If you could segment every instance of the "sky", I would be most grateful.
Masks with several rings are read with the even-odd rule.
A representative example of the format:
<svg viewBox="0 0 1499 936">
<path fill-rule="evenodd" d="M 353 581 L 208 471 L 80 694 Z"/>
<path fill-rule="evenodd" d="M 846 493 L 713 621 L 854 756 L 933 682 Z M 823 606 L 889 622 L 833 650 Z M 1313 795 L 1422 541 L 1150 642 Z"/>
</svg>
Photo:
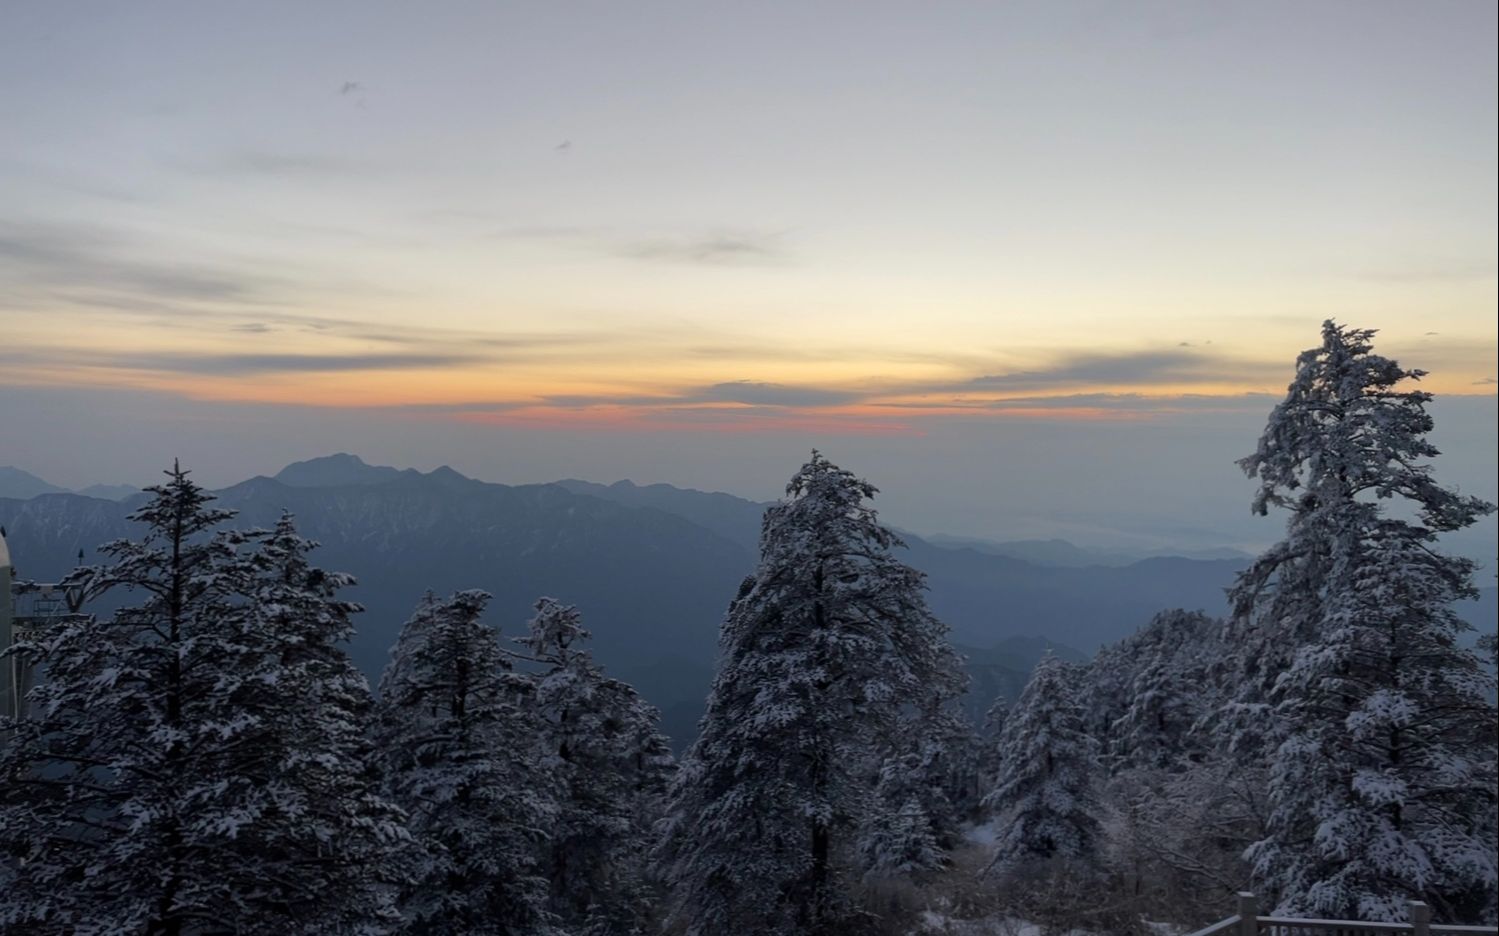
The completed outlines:
<svg viewBox="0 0 1499 936">
<path fill-rule="evenodd" d="M 1496 6 L 1482 2 L 1036 3 L 60 3 L 14 0 L 0 7 L 0 459 L 62 484 L 143 483 L 176 454 L 217 484 L 339 449 L 418 468 L 446 463 L 491 481 L 634 477 L 770 498 L 814 445 L 882 486 L 888 516 L 912 529 L 1010 538 L 1054 534 L 1089 541 L 1259 542 L 1275 535 L 1248 519 L 1248 485 L 1235 468 L 1325 317 L 1381 330 L 1377 350 L 1423 370 L 1439 401 L 1440 474 L 1492 498 L 1496 482 Z M 1494 555 L 1492 520 L 1476 552 Z"/>
</svg>

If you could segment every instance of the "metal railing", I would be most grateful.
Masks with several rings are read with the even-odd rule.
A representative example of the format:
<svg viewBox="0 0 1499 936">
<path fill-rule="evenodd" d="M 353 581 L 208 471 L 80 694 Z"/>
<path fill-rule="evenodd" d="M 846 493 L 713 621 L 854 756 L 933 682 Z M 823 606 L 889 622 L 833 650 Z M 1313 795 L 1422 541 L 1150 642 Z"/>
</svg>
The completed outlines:
<svg viewBox="0 0 1499 936">
<path fill-rule="evenodd" d="M 1421 936 L 1459 936 L 1466 933 L 1475 936 L 1499 936 L 1499 926 L 1466 926 L 1432 923 L 1430 906 L 1420 901 L 1410 901 L 1410 922 L 1403 923 L 1305 919 L 1259 915 L 1255 896 L 1250 893 L 1239 893 L 1236 915 L 1197 931 L 1188 936 L 1378 936 L 1382 934 L 1405 933 Z"/>
</svg>

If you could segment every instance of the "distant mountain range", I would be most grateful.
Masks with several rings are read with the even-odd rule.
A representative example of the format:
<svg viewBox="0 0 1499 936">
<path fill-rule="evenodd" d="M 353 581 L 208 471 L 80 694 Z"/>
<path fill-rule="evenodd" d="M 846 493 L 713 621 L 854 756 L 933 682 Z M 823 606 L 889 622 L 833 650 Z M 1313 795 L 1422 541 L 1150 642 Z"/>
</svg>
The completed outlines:
<svg viewBox="0 0 1499 936">
<path fill-rule="evenodd" d="M 444 467 L 427 473 L 366 464 L 356 456 L 343 454 L 291 464 L 273 478 L 257 477 L 217 492 L 222 506 L 238 510 L 237 526 L 270 526 L 284 509 L 294 512 L 304 534 L 323 543 L 315 561 L 358 577 L 350 596 L 366 606 L 350 653 L 374 680 L 405 619 L 426 588 L 440 593 L 477 586 L 494 594 L 490 619 L 508 637 L 520 634 L 535 599 L 545 594 L 579 606 L 595 638 L 595 653 L 612 673 L 634 684 L 663 710 L 664 728 L 678 740 L 691 736 L 714 670 L 718 625 L 741 579 L 753 571 L 763 505 L 725 494 L 627 482 L 604 485 L 575 480 L 516 486 L 479 482 Z M 1156 557 L 1127 563 L 1069 564 L 1066 544 L 1048 547 L 1050 561 L 1001 553 L 1002 543 L 939 543 L 908 535 L 904 561 L 927 573 L 930 603 L 969 658 L 973 687 L 970 709 L 981 712 L 996 695 L 1017 693 L 1032 665 L 1048 650 L 1076 659 L 1136 630 L 1159 610 L 1175 606 L 1223 613 L 1223 591 L 1244 564 L 1243 558 Z M 39 580 L 56 579 L 72 567 L 81 548 L 90 563 L 103 542 L 137 534 L 127 516 L 147 496 L 137 493 L 119 501 L 66 492 L 33 478 L 35 494 L 0 498 L 0 516 L 19 575 Z M 1494 589 L 1486 589 L 1483 602 L 1465 607 L 1466 617 L 1494 621 Z"/>
<path fill-rule="evenodd" d="M 139 488 L 126 485 L 93 485 L 75 491 L 53 485 L 30 473 L 10 466 L 0 466 L 0 498 L 29 499 L 43 494 L 62 493 L 74 493 L 86 496 L 111 500 L 121 500 L 140 492 Z"/>
<path fill-rule="evenodd" d="M 1171 557 L 1195 559 L 1247 561 L 1253 557 L 1244 551 L 1228 547 L 1202 550 L 1174 550 L 1162 549 L 1143 551 L 1109 550 L 1081 547 L 1062 539 L 1034 539 L 997 542 L 980 538 L 936 534 L 927 538 L 934 545 L 952 548 L 970 548 L 983 552 L 1020 559 L 1039 565 L 1079 568 L 1091 566 L 1124 566 L 1149 558 Z"/>
</svg>

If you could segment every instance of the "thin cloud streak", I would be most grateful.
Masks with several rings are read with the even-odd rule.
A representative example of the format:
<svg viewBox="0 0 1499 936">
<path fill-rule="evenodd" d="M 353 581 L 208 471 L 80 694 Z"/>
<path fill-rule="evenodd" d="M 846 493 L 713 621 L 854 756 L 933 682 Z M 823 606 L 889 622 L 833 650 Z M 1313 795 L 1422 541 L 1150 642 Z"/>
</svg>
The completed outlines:
<svg viewBox="0 0 1499 936">
<path fill-rule="evenodd" d="M 701 235 L 677 238 L 643 239 L 618 243 L 612 246 L 611 252 L 620 257 L 642 261 L 717 266 L 773 265 L 786 263 L 791 258 L 779 235 L 739 233 Z"/>
<path fill-rule="evenodd" d="M 223 354 L 155 353 L 118 355 L 109 358 L 107 366 L 122 369 L 198 375 L 235 376 L 363 371 L 419 370 L 466 365 L 484 361 L 479 355 L 386 353 L 382 354 Z"/>
<path fill-rule="evenodd" d="M 1058 386 L 1098 385 L 1125 386 L 1201 383 L 1217 384 L 1241 381 L 1260 381 L 1288 374 L 1284 363 L 1269 363 L 1221 354 L 1210 354 L 1179 346 L 1173 349 L 1112 354 L 1085 354 L 1065 358 L 1047 367 L 978 377 L 946 388 L 956 392 L 1010 390 Z"/>
<path fill-rule="evenodd" d="M 402 408 L 408 414 L 500 425 L 611 426 L 669 426 L 681 428 L 738 428 L 817 426 L 819 431 L 910 432 L 913 421 L 938 416 L 976 419 L 1135 420 L 1186 412 L 1238 412 L 1266 408 L 1275 395 L 1267 392 L 1149 393 L 1149 386 L 1221 385 L 1224 373 L 1259 372 L 1257 364 L 1217 354 L 1162 352 L 1136 353 L 1078 356 L 1011 375 L 989 375 L 964 381 L 865 381 L 858 385 L 818 386 L 739 380 L 647 393 L 544 394 L 528 401 L 470 401 Z M 1087 391 L 1098 386 L 1143 388 L 1132 392 Z"/>
<path fill-rule="evenodd" d="M 145 307 L 169 310 L 178 302 L 252 306 L 276 305 L 289 285 L 285 280 L 238 269 L 196 263 L 141 260 L 131 255 L 132 240 L 102 226 L 39 224 L 0 221 L 0 284 L 13 294 L 25 291 L 86 306 L 109 307 L 123 300 Z"/>
<path fill-rule="evenodd" d="M 1115 354 L 1094 354 L 1064 358 L 1051 365 L 997 375 L 986 375 L 964 380 L 905 381 L 869 379 L 850 386 L 817 386 L 737 380 L 652 394 L 622 395 L 549 395 L 543 401 L 550 405 L 572 408 L 594 406 L 692 407 L 707 404 L 769 405 L 785 409 L 818 409 L 859 404 L 920 409 L 937 406 L 978 408 L 1019 403 L 1035 405 L 1054 396 L 1037 396 L 1034 390 L 1085 390 L 1090 387 L 1168 387 L 1197 384 L 1217 386 L 1239 382 L 1275 384 L 1286 368 L 1220 354 L 1172 350 Z M 1108 393 L 1093 400 L 1150 399 L 1149 393 L 1127 397 Z"/>
<path fill-rule="evenodd" d="M 569 408 L 584 408 L 594 406 L 626 406 L 650 408 L 669 407 L 691 407 L 706 404 L 741 404 L 747 406 L 767 406 L 779 409 L 824 408 L 855 403 L 865 398 L 866 394 L 853 390 L 842 390 L 741 380 L 725 382 L 655 395 L 550 395 L 543 397 L 544 403 Z"/>
<path fill-rule="evenodd" d="M 1129 393 L 1077 393 L 1048 396 L 1023 396 L 994 399 L 951 402 L 941 405 L 943 409 L 981 413 L 987 410 L 1011 409 L 1052 410 L 1094 410 L 1148 412 L 1175 412 L 1192 411 L 1227 412 L 1264 409 L 1273 403 L 1277 396 L 1269 393 L 1246 392 L 1235 394 L 1208 394 L 1186 393 L 1164 394 Z M 938 408 L 931 401 L 909 402 L 870 402 L 871 406 L 901 410 L 929 411 Z"/>
<path fill-rule="evenodd" d="M 517 225 L 491 229 L 481 236 L 488 240 L 570 245 L 580 252 L 606 257 L 671 265 L 727 266 L 744 267 L 787 265 L 794 258 L 785 232 L 724 229 L 667 233 L 650 231 L 648 227 L 626 228 L 611 226 L 562 225 Z M 442 212 L 428 217 L 447 222 L 455 221 L 462 227 L 482 226 L 491 219 L 486 215 L 467 212 Z"/>
<path fill-rule="evenodd" d="M 201 173 L 224 173 L 267 176 L 303 176 L 323 180 L 340 177 L 351 177 L 368 171 L 368 167 L 346 158 L 309 153 L 291 153 L 252 149 L 232 150 L 211 161 L 184 167 Z"/>
</svg>

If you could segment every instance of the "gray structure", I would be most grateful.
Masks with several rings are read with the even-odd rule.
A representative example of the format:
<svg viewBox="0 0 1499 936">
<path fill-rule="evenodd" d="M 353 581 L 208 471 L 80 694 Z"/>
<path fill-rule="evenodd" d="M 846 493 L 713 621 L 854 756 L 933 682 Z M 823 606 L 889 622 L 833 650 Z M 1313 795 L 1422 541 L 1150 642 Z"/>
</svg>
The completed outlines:
<svg viewBox="0 0 1499 936">
<path fill-rule="evenodd" d="M 81 614 L 82 590 L 75 586 L 36 583 L 20 579 L 15 571 L 4 534 L 0 531 L 0 654 L 4 654 L 19 639 L 51 622 Z M 30 687 L 32 670 L 22 654 L 10 653 L 0 657 L 0 716 L 15 716 L 24 713 L 24 698 Z"/>
<path fill-rule="evenodd" d="M 10 647 L 14 639 L 14 616 L 12 590 L 13 571 L 5 537 L 0 533 L 0 653 Z M 0 657 L 0 716 L 13 716 L 19 709 L 18 687 L 12 659 Z"/>
</svg>

